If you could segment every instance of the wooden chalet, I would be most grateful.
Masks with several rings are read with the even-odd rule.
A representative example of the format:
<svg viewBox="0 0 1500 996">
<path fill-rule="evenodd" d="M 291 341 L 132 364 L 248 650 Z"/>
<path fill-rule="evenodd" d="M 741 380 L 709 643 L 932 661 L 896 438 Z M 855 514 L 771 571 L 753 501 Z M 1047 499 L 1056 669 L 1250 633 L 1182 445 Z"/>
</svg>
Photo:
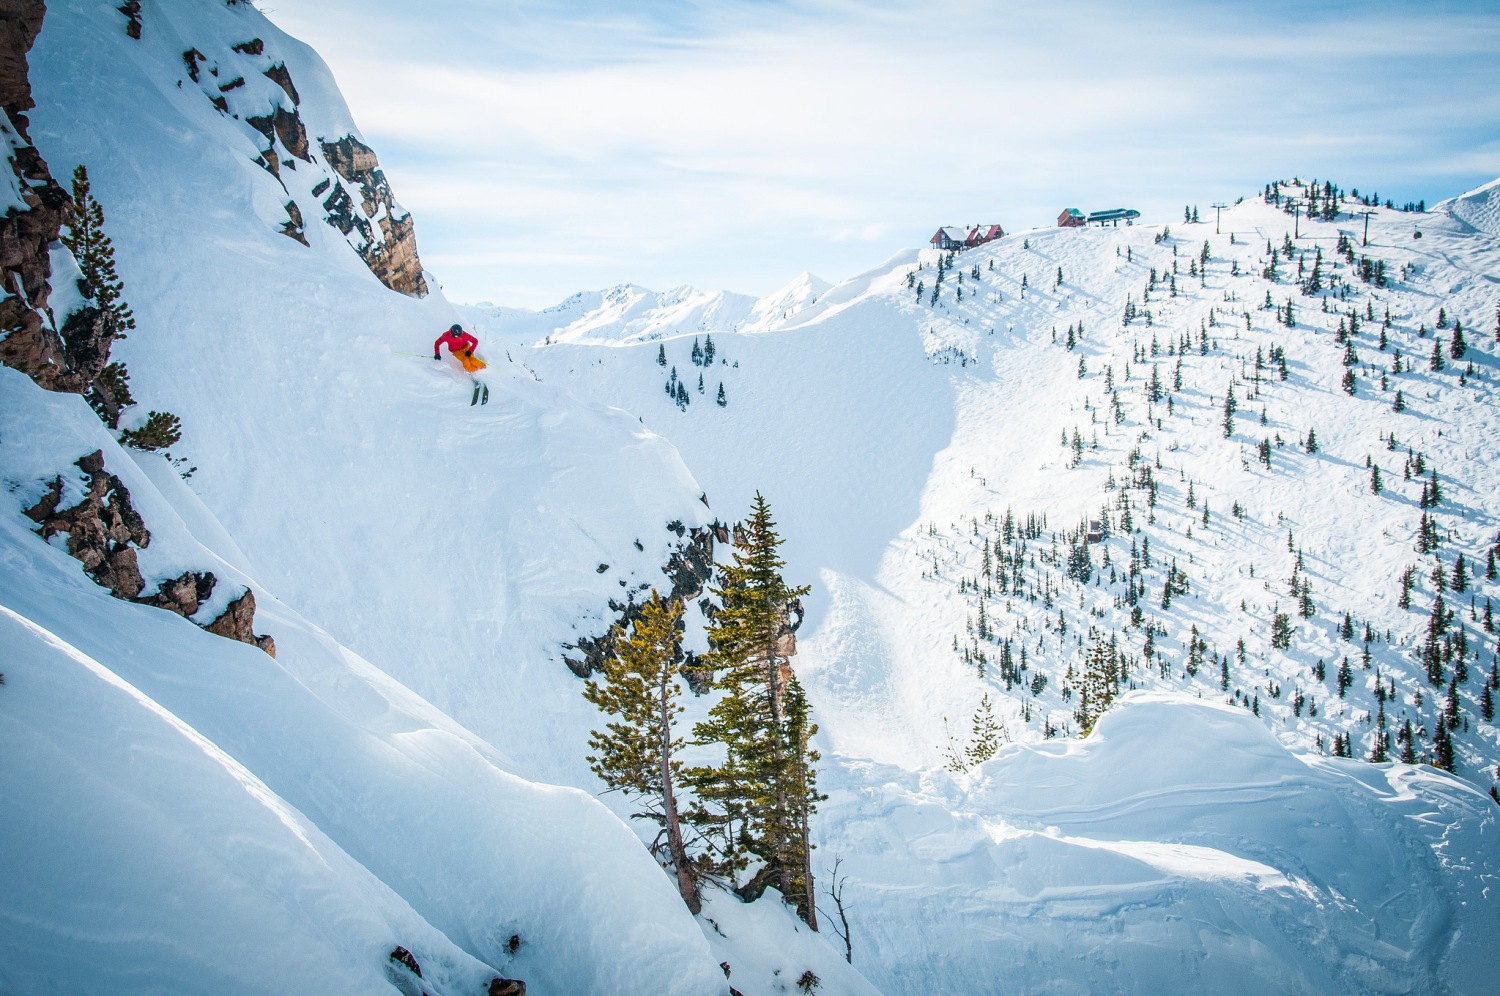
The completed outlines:
<svg viewBox="0 0 1500 996">
<path fill-rule="evenodd" d="M 946 226 L 939 229 L 929 241 L 935 248 L 945 251 L 956 251 L 974 247 L 1004 236 L 1005 232 L 1000 224 L 985 224 L 964 228 Z"/>
<path fill-rule="evenodd" d="M 937 249 L 946 251 L 963 249 L 967 247 L 968 231 L 955 227 L 941 227 L 929 241 Z"/>
<path fill-rule="evenodd" d="M 1058 217 L 1057 224 L 1060 227 L 1084 227 L 1087 223 L 1088 219 L 1079 209 L 1070 207 L 1064 210 Z"/>
</svg>

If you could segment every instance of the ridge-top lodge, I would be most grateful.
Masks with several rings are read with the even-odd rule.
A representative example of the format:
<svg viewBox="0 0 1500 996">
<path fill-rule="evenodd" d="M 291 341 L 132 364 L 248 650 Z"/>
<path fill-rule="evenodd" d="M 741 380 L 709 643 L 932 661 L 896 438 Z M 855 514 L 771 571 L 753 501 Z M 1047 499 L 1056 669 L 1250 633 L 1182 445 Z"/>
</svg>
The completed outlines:
<svg viewBox="0 0 1500 996">
<path fill-rule="evenodd" d="M 1006 234 L 999 224 L 975 225 L 971 228 L 953 227 L 941 227 L 929 241 L 937 250 L 954 251 L 971 248 L 1002 237 Z"/>
</svg>

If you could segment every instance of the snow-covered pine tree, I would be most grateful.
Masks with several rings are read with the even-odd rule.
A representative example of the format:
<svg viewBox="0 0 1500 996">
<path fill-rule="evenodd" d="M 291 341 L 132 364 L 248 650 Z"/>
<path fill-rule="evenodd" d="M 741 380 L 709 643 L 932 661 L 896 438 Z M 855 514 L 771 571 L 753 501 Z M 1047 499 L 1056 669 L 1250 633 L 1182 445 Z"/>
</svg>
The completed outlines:
<svg viewBox="0 0 1500 996">
<path fill-rule="evenodd" d="M 815 754 L 806 747 L 813 728 L 808 724 L 806 701 L 789 666 L 789 611 L 810 587 L 790 588 L 781 575 L 780 540 L 766 499 L 757 492 L 751 514 L 736 535 L 732 562 L 720 568 L 721 586 L 712 590 L 721 605 L 708 632 L 710 650 L 703 660 L 716 671 L 713 686 L 724 695 L 694 729 L 695 744 L 723 746 L 723 761 L 691 768 L 685 773 L 701 802 L 694 817 L 715 823 L 726 853 L 714 870 L 729 877 L 745 869 L 753 858 L 761 863 L 750 880 L 736 889 L 742 898 L 753 899 L 773 885 L 808 924 L 816 928 L 811 852 L 805 826 L 820 799 L 813 788 Z"/>
<path fill-rule="evenodd" d="M 681 603 L 676 599 L 664 599 L 654 589 L 627 637 L 619 626 L 614 631 L 615 653 L 602 662 L 603 680 L 589 682 L 584 689 L 585 698 L 610 718 L 603 731 L 592 731 L 588 744 L 594 753 L 587 758 L 591 770 L 613 791 L 621 791 L 645 805 L 645 815 L 661 828 L 653 850 L 675 877 L 680 896 L 695 915 L 701 909 L 698 882 L 704 862 L 689 856 L 683 826 L 691 823 L 678 804 L 677 787 L 683 780 L 682 765 L 677 756 L 683 742 L 675 733 L 675 719 L 684 709 L 674 701 L 679 696 L 678 667 L 682 657 L 680 642 Z"/>
</svg>

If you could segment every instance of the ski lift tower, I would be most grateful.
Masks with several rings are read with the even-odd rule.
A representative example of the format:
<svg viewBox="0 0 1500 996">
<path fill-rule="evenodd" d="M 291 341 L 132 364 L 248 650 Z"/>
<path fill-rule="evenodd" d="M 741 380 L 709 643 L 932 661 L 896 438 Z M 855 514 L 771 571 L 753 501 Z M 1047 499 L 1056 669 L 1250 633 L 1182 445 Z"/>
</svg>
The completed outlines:
<svg viewBox="0 0 1500 996">
<path fill-rule="evenodd" d="M 1229 205 L 1221 202 L 1216 202 L 1211 205 L 1216 211 L 1216 235 L 1221 234 L 1220 229 L 1220 223 L 1221 211 Z"/>
<path fill-rule="evenodd" d="M 1366 209 L 1357 213 L 1364 216 L 1364 234 L 1362 240 L 1362 246 L 1369 246 L 1368 235 L 1368 224 L 1370 216 L 1376 212 L 1372 209 Z"/>
</svg>

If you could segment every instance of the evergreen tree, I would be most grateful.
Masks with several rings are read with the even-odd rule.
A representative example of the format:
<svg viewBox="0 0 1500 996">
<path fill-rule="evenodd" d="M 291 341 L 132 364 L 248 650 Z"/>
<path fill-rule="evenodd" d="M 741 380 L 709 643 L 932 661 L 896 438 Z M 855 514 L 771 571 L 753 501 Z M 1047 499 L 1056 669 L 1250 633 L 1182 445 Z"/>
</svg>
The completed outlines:
<svg viewBox="0 0 1500 996">
<path fill-rule="evenodd" d="M 1382 493 L 1383 487 L 1379 465 L 1373 465 L 1371 470 L 1370 487 L 1372 493 L 1378 495 Z"/>
<path fill-rule="evenodd" d="M 1308 454 L 1316 454 L 1319 448 L 1316 440 L 1315 429 L 1310 428 L 1305 443 L 1305 449 Z"/>
<path fill-rule="evenodd" d="M 703 363 L 704 367 L 712 365 L 716 352 L 716 348 L 710 333 L 705 338 L 703 350 Z"/>
<path fill-rule="evenodd" d="M 720 382 L 716 398 L 716 404 L 720 407 L 727 407 L 727 400 L 723 382 Z"/>
<path fill-rule="evenodd" d="M 1436 687 L 1442 685 L 1443 671 L 1443 659 L 1442 650 L 1443 638 L 1447 631 L 1448 625 L 1447 609 L 1440 591 L 1436 596 L 1429 620 L 1426 638 L 1421 653 L 1422 661 L 1430 684 Z"/>
<path fill-rule="evenodd" d="M 114 248 L 111 239 L 104 233 L 104 216 L 101 204 L 93 198 L 86 168 L 80 164 L 74 171 L 72 183 L 75 219 L 68 232 L 60 236 L 60 240 L 74 256 L 82 275 L 81 295 L 96 301 L 100 309 L 114 316 L 117 338 L 125 338 L 125 331 L 135 327 L 134 315 L 121 297 L 123 286 L 116 273 Z"/>
<path fill-rule="evenodd" d="M 775 887 L 809 925 L 817 928 L 808 822 L 822 797 L 816 793 L 814 763 L 819 757 L 807 747 L 817 728 L 809 722 L 806 699 L 788 663 L 792 644 L 788 615 L 809 587 L 790 588 L 781 576 L 780 539 L 765 498 L 757 492 L 751 516 L 737 532 L 732 563 L 720 568 L 721 587 L 712 590 L 721 604 L 708 632 L 709 650 L 704 661 L 717 672 L 712 685 L 724 695 L 694 729 L 695 744 L 722 744 L 725 755 L 721 763 L 690 768 L 685 774 L 701 800 L 700 813 L 716 822 L 728 854 L 715 870 L 728 876 L 744 869 L 752 858 L 762 863 L 751 879 L 736 891 L 746 900 L 758 897 L 768 887 Z"/>
<path fill-rule="evenodd" d="M 1436 724 L 1436 730 L 1433 737 L 1434 757 L 1434 766 L 1453 773 L 1455 767 L 1455 754 L 1452 739 L 1446 723 L 1440 720 Z"/>
<path fill-rule="evenodd" d="M 1081 737 L 1089 736 L 1101 715 L 1108 709 L 1118 690 L 1119 674 L 1116 659 L 1107 642 L 1095 634 L 1095 638 L 1086 656 L 1083 680 L 1079 692 L 1079 702 L 1075 715 Z"/>
<path fill-rule="evenodd" d="M 683 742 L 675 733 L 675 719 L 684 709 L 675 702 L 681 691 L 677 679 L 682 653 L 680 647 L 681 604 L 677 599 L 664 600 L 654 589 L 628 639 L 618 626 L 614 632 L 615 653 L 603 662 L 603 680 L 589 682 L 584 689 L 585 698 L 611 718 L 604 731 L 594 731 L 590 737 L 589 767 L 613 791 L 620 791 L 646 804 L 646 816 L 662 828 L 653 849 L 674 874 L 681 897 L 693 913 L 701 911 L 698 883 L 701 862 L 689 857 L 684 837 L 684 819 L 676 794 L 684 774 L 677 756 Z"/>
<path fill-rule="evenodd" d="M 664 344 L 659 345 L 659 350 L 657 360 L 658 365 L 665 368 L 667 364 L 667 359 L 664 348 Z"/>
<path fill-rule="evenodd" d="M 986 692 L 973 718 L 972 729 L 972 739 L 966 750 L 966 760 L 972 765 L 977 765 L 992 758 L 998 750 L 1002 732 L 993 715 L 992 705 Z"/>
<path fill-rule="evenodd" d="M 1450 342 L 1449 355 L 1456 360 L 1460 359 L 1466 354 L 1467 346 L 1463 333 L 1461 321 L 1456 321 Z"/>
</svg>

